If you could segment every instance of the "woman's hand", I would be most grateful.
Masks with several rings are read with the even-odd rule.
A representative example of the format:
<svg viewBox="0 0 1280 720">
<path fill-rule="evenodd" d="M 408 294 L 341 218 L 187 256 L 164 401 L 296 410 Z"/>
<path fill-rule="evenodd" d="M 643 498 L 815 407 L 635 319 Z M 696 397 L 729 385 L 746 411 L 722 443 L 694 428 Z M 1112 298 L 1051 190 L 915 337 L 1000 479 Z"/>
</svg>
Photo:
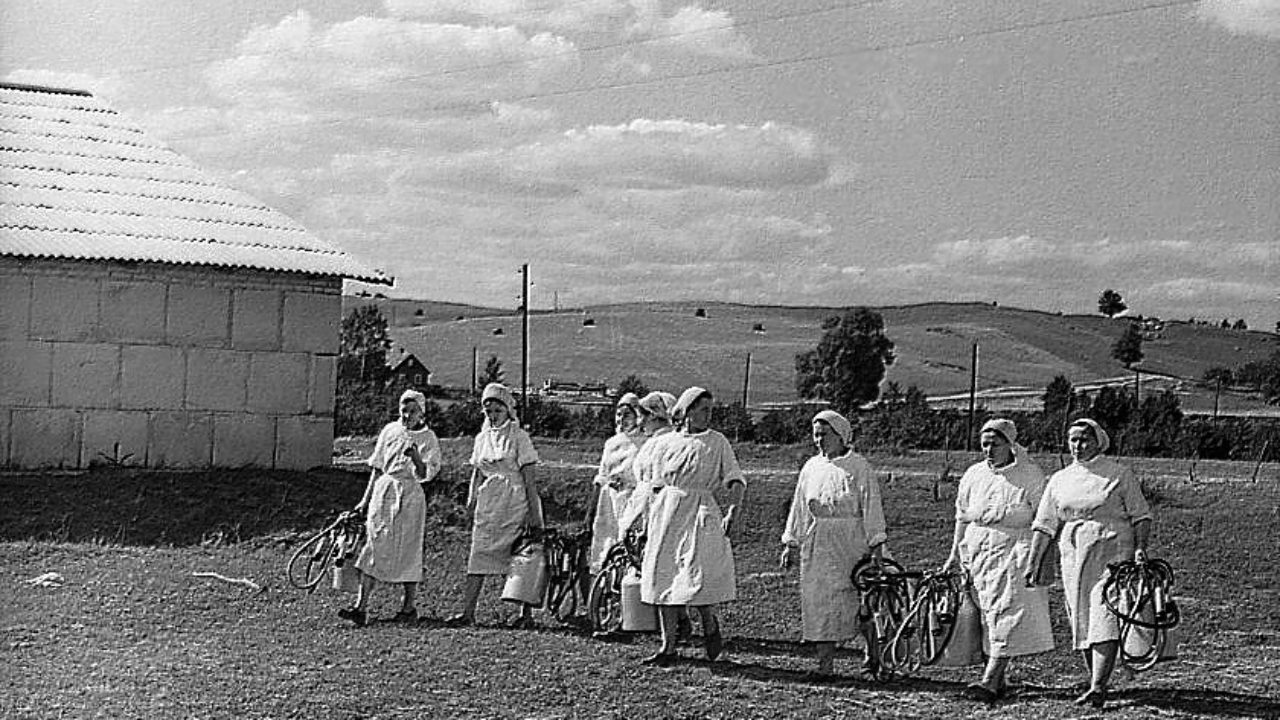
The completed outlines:
<svg viewBox="0 0 1280 720">
<path fill-rule="evenodd" d="M 725 511 L 722 518 L 722 529 L 723 533 L 726 537 L 730 537 L 733 529 L 734 521 L 736 518 L 736 506 L 729 506 Z"/>
<path fill-rule="evenodd" d="M 795 561 L 794 558 L 794 547 L 789 544 L 784 545 L 779 558 L 779 568 L 784 570 L 793 566 Z"/>
<path fill-rule="evenodd" d="M 358 515 L 363 516 L 367 513 L 367 501 L 362 500 L 353 507 L 352 512 Z"/>
<path fill-rule="evenodd" d="M 950 573 L 957 569 L 960 565 L 959 559 L 957 555 L 953 553 L 954 554 L 950 555 L 941 568 L 940 572 L 945 574 Z"/>
</svg>

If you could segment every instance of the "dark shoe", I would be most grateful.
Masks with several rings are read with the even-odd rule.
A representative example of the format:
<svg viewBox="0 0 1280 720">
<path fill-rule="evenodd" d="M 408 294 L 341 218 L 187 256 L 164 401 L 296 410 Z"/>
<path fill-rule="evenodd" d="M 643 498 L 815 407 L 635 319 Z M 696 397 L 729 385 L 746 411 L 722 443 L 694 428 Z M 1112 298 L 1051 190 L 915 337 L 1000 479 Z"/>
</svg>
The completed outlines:
<svg viewBox="0 0 1280 720">
<path fill-rule="evenodd" d="M 532 616 L 519 615 L 507 625 L 511 629 L 526 630 L 536 628 L 536 624 Z"/>
<path fill-rule="evenodd" d="M 339 610 L 337 614 L 341 619 L 350 621 L 358 627 L 362 627 L 366 625 L 367 621 L 367 615 L 365 611 L 352 606 Z"/>
<path fill-rule="evenodd" d="M 444 624 L 449 627 L 468 627 L 474 625 L 475 623 L 474 617 L 464 614 L 458 614 L 447 618 L 444 622 Z"/>
<path fill-rule="evenodd" d="M 415 623 L 418 621 L 419 617 L 416 609 L 411 609 L 409 610 L 403 610 L 397 613 L 392 620 L 397 623 Z"/>
<path fill-rule="evenodd" d="M 718 626 L 711 632 L 704 631 L 704 648 L 708 659 L 714 661 L 719 657 L 723 649 L 723 640 Z"/>
<path fill-rule="evenodd" d="M 972 700 L 989 704 L 994 704 L 999 698 L 999 693 L 990 689 L 981 683 L 973 683 L 966 686 L 964 693 L 965 697 Z"/>
<path fill-rule="evenodd" d="M 879 680 L 881 673 L 881 665 L 874 659 L 868 656 L 862 663 L 859 669 L 860 674 L 865 678 L 869 680 Z"/>
<path fill-rule="evenodd" d="M 1105 689 L 1090 689 L 1079 697 L 1074 701 L 1076 705 L 1087 705 L 1097 709 L 1103 709 L 1105 705 L 1107 693 Z"/>
<path fill-rule="evenodd" d="M 839 677 L 833 672 L 827 672 L 819 670 L 808 670 L 804 674 L 806 681 L 817 684 L 822 684 L 834 682 Z"/>
<path fill-rule="evenodd" d="M 679 657 L 677 653 L 667 653 L 659 652 L 641 659 L 641 664 L 659 667 L 668 667 L 675 663 Z"/>
</svg>

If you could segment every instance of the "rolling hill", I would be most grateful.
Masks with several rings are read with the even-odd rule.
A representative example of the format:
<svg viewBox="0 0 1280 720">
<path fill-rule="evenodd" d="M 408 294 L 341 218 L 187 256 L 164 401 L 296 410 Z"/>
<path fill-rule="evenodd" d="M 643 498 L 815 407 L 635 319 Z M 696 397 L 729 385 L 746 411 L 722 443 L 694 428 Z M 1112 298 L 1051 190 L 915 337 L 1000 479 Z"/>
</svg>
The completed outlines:
<svg viewBox="0 0 1280 720">
<path fill-rule="evenodd" d="M 751 354 L 749 404 L 793 401 L 794 355 L 813 347 L 821 335 L 821 320 L 842 312 L 842 308 L 751 306 L 717 303 L 669 302 L 609 305 L 582 310 L 533 313 L 530 317 L 530 387 L 537 387 L 547 378 L 576 382 L 603 381 L 614 384 L 633 372 L 649 386 L 676 390 L 696 383 L 707 387 L 720 399 L 737 400 L 742 396 L 747 355 Z M 885 318 L 886 333 L 897 345 L 897 359 L 886 376 L 904 388 L 915 385 L 931 396 L 962 393 L 968 390 L 971 344 L 980 344 L 979 388 L 1043 388 L 1056 374 L 1064 375 L 1076 385 L 1129 374 L 1110 357 L 1111 346 L 1124 328 L 1124 320 L 1094 316 L 1064 315 L 978 303 L 930 303 L 877 309 Z M 511 312 L 454 304 L 382 299 L 396 345 L 416 355 L 432 372 L 433 383 L 469 387 L 474 347 L 481 364 L 492 354 L 502 360 L 509 384 L 519 384 L 521 318 Z M 1144 342 L 1144 372 L 1193 381 L 1214 365 L 1233 367 L 1266 357 L 1278 345 L 1274 334 L 1169 321 L 1159 336 Z M 1212 408 L 1212 395 L 1183 382 L 1184 408 Z M 1233 393 L 1223 400 L 1223 408 L 1262 410 L 1260 403 Z M 368 298 L 344 298 L 344 309 L 372 301 Z"/>
</svg>

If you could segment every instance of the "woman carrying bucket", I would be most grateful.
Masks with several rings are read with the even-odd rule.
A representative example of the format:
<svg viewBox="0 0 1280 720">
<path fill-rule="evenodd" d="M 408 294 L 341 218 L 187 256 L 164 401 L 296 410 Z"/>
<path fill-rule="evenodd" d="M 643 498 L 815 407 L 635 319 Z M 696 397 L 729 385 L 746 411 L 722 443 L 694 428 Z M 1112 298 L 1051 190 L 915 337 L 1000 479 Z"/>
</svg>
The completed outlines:
<svg viewBox="0 0 1280 720">
<path fill-rule="evenodd" d="M 683 392 L 672 411 L 681 429 L 664 448 L 660 474 L 655 481 L 658 489 L 649 514 L 640 585 L 642 602 L 658 606 L 662 643 L 660 650 L 642 662 L 663 667 L 677 660 L 678 618 L 680 606 L 696 607 L 701 616 L 706 657 L 714 661 L 723 649 L 721 631 L 715 610 L 717 604 L 736 599 L 734 559 L 728 536 L 745 492 L 745 482 L 728 439 L 709 427 L 713 396 L 701 387 L 692 387 Z M 721 486 L 728 490 L 731 500 L 723 514 L 712 492 Z"/>
<path fill-rule="evenodd" d="M 1028 585 L 1035 583 L 1034 571 L 1053 537 L 1058 535 L 1065 603 L 1071 625 L 1074 648 L 1081 651 L 1090 673 L 1090 687 L 1075 703 L 1101 709 L 1105 704 L 1109 681 L 1119 652 L 1120 620 L 1105 605 L 1103 593 L 1108 564 L 1130 561 L 1144 564 L 1153 518 L 1138 481 L 1129 469 L 1103 454 L 1109 446 L 1109 436 L 1094 420 L 1083 418 L 1069 425 L 1067 441 L 1074 463 L 1051 475 L 1034 520 L 1033 560 L 1025 577 Z"/>
<path fill-rule="evenodd" d="M 591 576 L 599 573 L 602 565 L 618 535 L 619 520 L 636 486 L 633 461 L 648 438 L 638 422 L 640 399 L 633 393 L 626 393 L 619 400 L 615 409 L 615 434 L 606 441 L 594 483 L 596 489 L 592 527 L 592 542 L 589 555 L 589 569 Z M 584 580 L 589 584 L 590 578 Z"/>
<path fill-rule="evenodd" d="M 1054 648 L 1049 612 L 1047 589 L 1024 582 L 1032 567 L 1032 522 L 1045 488 L 1045 476 L 1017 442 L 1016 425 L 1007 419 L 991 419 L 982 426 L 979 444 L 986 459 L 969 467 L 960 480 L 955 505 L 955 527 L 950 555 L 942 570 L 950 571 L 962 566 L 972 582 L 989 656 L 981 680 L 966 687 L 966 694 L 973 699 L 992 703 L 1003 693 L 1007 667 L 1012 657 L 1048 652 Z"/>
<path fill-rule="evenodd" d="M 470 549 L 464 586 L 461 612 L 445 620 L 450 626 L 474 625 L 476 608 L 486 575 L 506 575 L 512 558 L 512 547 L 524 530 L 543 528 L 542 509 L 534 472 L 538 456 L 528 435 L 520 426 L 514 410 L 514 398 L 506 386 L 492 382 L 483 390 L 482 403 L 485 419 L 474 441 L 470 463 L 473 467 L 466 507 L 473 518 Z M 532 606 L 522 602 L 519 615 L 510 625 L 516 628 L 533 627 Z"/>
<path fill-rule="evenodd" d="M 859 560 L 869 556 L 875 563 L 881 559 L 887 537 L 879 486 L 866 459 L 851 450 L 852 428 L 846 417 L 828 409 L 813 416 L 812 437 L 819 453 L 807 461 L 800 472 L 782 538 L 783 548 L 779 562 L 782 568 L 791 567 L 799 554 L 801 581 L 802 640 L 816 644 L 818 662 L 816 676 L 832 676 L 835 645 L 861 633 L 868 644 L 862 672 L 875 676 L 879 668 L 878 647 L 869 622 L 860 622 L 857 592 L 852 581 L 852 571 Z"/>
<path fill-rule="evenodd" d="M 398 420 L 386 425 L 378 436 L 373 452 L 366 463 L 373 469 L 362 498 L 354 510 L 366 518 L 366 541 L 359 553 L 354 567 L 361 572 L 355 604 L 338 612 L 339 616 L 361 627 L 367 622 L 367 606 L 375 581 L 403 584 L 403 603 L 394 620 L 411 622 L 417 619 L 415 603 L 417 586 L 423 576 L 423 535 L 426 511 L 426 499 L 421 484 L 431 481 L 439 471 L 442 463 L 438 439 L 425 422 L 426 399 L 422 393 L 407 389 L 400 398 Z"/>
</svg>

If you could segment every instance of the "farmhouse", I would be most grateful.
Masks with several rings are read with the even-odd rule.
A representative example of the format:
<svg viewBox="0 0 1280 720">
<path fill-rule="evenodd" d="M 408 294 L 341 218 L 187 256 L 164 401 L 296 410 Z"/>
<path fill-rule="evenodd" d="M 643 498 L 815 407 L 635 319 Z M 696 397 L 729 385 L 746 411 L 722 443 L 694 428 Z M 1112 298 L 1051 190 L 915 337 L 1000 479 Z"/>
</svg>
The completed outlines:
<svg viewBox="0 0 1280 720">
<path fill-rule="evenodd" d="M 0 465 L 11 468 L 84 468 L 99 463 L 165 468 L 260 467 L 303 469 L 330 462 L 343 278 L 390 285 L 390 279 L 313 236 L 289 218 L 214 179 L 87 93 L 0 83 Z"/>
<path fill-rule="evenodd" d="M 387 364 L 390 370 L 390 375 L 400 384 L 423 391 L 429 386 L 431 373 L 413 353 L 407 351 L 403 348 L 397 348 L 397 352 L 387 358 Z"/>
</svg>

